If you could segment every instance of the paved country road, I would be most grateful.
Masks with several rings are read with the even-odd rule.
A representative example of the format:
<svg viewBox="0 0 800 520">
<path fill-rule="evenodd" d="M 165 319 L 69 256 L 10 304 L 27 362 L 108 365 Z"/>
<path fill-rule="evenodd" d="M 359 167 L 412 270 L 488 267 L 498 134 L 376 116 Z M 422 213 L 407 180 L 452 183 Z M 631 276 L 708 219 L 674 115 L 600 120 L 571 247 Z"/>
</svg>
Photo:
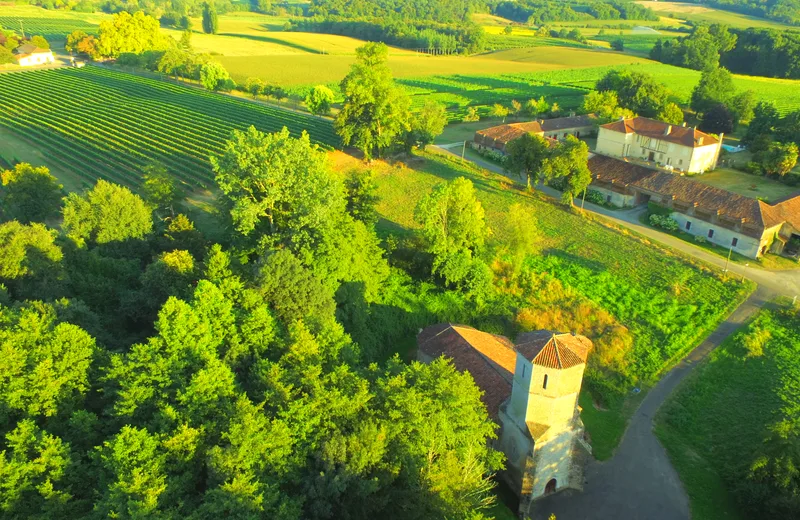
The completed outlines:
<svg viewBox="0 0 800 520">
<path fill-rule="evenodd" d="M 585 209 L 597 216 L 601 216 L 618 225 L 626 227 L 650 239 L 710 264 L 724 269 L 727 260 L 689 242 L 644 225 L 639 222 L 639 217 L 647 208 L 641 207 L 625 210 L 611 210 L 586 202 Z M 800 296 L 800 268 L 793 270 L 772 271 L 752 266 L 747 267 L 731 262 L 727 267 L 734 279 L 744 276 L 776 294 L 791 297 Z M 515 181 L 520 182 L 519 177 L 504 171 L 502 167 L 484 160 L 469 158 L 470 161 L 485 169 L 507 176 Z M 457 145 L 444 145 L 437 148 L 449 154 L 459 156 L 461 143 Z M 535 188 L 555 198 L 560 199 L 561 194 L 552 188 L 541 185 Z"/>
<path fill-rule="evenodd" d="M 621 443 L 610 460 L 603 462 L 593 460 L 587 465 L 583 492 L 568 490 L 534 502 L 533 520 L 548 520 L 553 513 L 558 520 L 688 520 L 690 516 L 689 500 L 678 475 L 653 430 L 653 418 L 660 407 L 695 366 L 758 310 L 778 295 L 793 297 L 800 294 L 800 270 L 772 271 L 730 263 L 727 267 L 737 280 L 744 276 L 758 284 L 758 289 L 680 363 L 664 376 L 648 394 L 632 417 Z M 585 203 L 586 210 L 672 248 L 723 269 L 726 263 L 724 259 L 680 239 L 641 224 L 639 218 L 646 208 L 616 211 Z M 470 159 L 481 167 L 508 176 L 502 168 L 486 161 Z M 560 193 L 548 187 L 539 185 L 538 190 L 560 199 Z M 456 154 L 443 147 L 446 153 Z"/>
<path fill-rule="evenodd" d="M 688 498 L 666 452 L 653 432 L 653 418 L 656 412 L 697 363 L 701 360 L 774 296 L 772 292 L 762 287 L 731 314 L 707 339 L 666 375 L 650 391 L 632 418 L 620 445 L 611 459 L 605 462 L 591 461 L 586 469 L 584 492 L 568 490 L 535 502 L 533 520 L 547 520 L 552 513 L 559 520 L 686 520 L 690 518 Z"/>
</svg>

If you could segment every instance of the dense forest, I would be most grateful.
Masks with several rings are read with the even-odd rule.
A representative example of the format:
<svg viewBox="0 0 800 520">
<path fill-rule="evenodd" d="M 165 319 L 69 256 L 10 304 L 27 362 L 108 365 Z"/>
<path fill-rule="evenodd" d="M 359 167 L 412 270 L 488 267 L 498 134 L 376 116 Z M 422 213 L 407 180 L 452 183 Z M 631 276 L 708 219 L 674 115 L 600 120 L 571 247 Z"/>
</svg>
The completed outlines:
<svg viewBox="0 0 800 520">
<path fill-rule="evenodd" d="M 674 65 L 701 70 L 705 70 L 721 64 L 733 73 L 795 79 L 800 78 L 800 32 L 790 32 L 767 29 L 756 29 L 736 30 L 720 24 L 698 25 L 689 36 L 671 40 L 657 41 L 650 54 L 651 58 Z"/>
<path fill-rule="evenodd" d="M 631 20 L 659 20 L 658 16 L 651 10 L 633 2 L 617 1 L 578 1 L 560 2 L 548 0 L 524 0 L 520 1 L 502 1 L 493 6 L 492 13 L 521 23 L 538 24 L 560 21 L 573 21 L 599 19 L 606 20 L 626 19 Z"/>
<path fill-rule="evenodd" d="M 414 337 L 416 326 L 401 309 L 378 304 L 385 288 L 407 286 L 406 278 L 389 265 L 373 229 L 375 198 L 363 177 L 345 184 L 328 169 L 325 155 L 304 136 L 294 139 L 285 131 L 267 135 L 252 129 L 234 134 L 213 163 L 227 222 L 226 245 L 210 243 L 179 210 L 182 197 L 177 185 L 157 164 L 144 173 L 143 198 L 124 187 L 101 181 L 83 194 L 64 194 L 48 169 L 22 164 L 2 173 L 0 240 L 0 464 L 0 518 L 272 518 L 276 519 L 371 518 L 391 510 L 393 518 L 482 518 L 481 511 L 490 501 L 491 473 L 501 466 L 501 456 L 486 445 L 495 430 L 472 380 L 445 362 L 423 365 L 388 358 L 400 339 Z M 341 324 L 361 338 L 356 343 Z"/>
<path fill-rule="evenodd" d="M 457 0 L 453 1 L 437 0 L 312 0 L 308 13 L 313 16 L 333 16 L 351 19 L 376 19 L 374 18 L 452 23 L 468 21 L 471 13 L 486 9 L 485 3 L 480 0 Z"/>
<path fill-rule="evenodd" d="M 774 20 L 791 24 L 800 24 L 800 2 L 797 0 L 700 0 L 695 3 L 705 4 L 722 9 Z"/>
</svg>

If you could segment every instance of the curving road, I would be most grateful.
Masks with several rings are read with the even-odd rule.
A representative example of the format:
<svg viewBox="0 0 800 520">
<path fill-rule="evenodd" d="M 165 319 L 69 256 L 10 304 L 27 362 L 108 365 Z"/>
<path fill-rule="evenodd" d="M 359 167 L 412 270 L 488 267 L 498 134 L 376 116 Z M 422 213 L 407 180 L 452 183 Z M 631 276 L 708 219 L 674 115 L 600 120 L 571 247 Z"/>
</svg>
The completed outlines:
<svg viewBox="0 0 800 520">
<path fill-rule="evenodd" d="M 626 227 L 652 240 L 689 255 L 697 259 L 725 269 L 726 259 L 709 252 L 689 242 L 644 225 L 639 222 L 639 217 L 647 208 L 641 207 L 625 210 L 612 210 L 586 202 L 584 210 L 607 219 L 615 224 Z M 747 267 L 731 262 L 727 270 L 734 276 L 743 276 L 755 282 L 760 286 L 776 294 L 791 297 L 800 296 L 800 269 L 772 271 L 753 266 Z M 519 177 L 504 171 L 502 167 L 484 160 L 469 158 L 470 161 L 488 170 L 507 176 L 516 182 L 520 181 Z M 458 153 L 450 152 L 450 148 L 460 151 L 461 142 L 450 145 L 435 146 L 445 153 L 461 157 Z M 536 189 L 556 199 L 560 199 L 560 192 L 540 184 Z"/>
<path fill-rule="evenodd" d="M 591 461 L 586 468 L 584 488 L 582 492 L 568 490 L 534 502 L 533 520 L 548 520 L 553 513 L 560 520 L 688 520 L 690 516 L 689 501 L 678 475 L 653 430 L 653 418 L 659 408 L 698 362 L 705 357 L 758 310 L 778 295 L 793 297 L 800 295 L 800 270 L 773 271 L 730 263 L 727 270 L 735 277 L 745 277 L 757 283 L 759 288 L 723 322 L 711 335 L 659 381 L 645 398 L 631 419 L 622 441 L 611 459 L 605 462 Z M 587 202 L 584 209 L 618 225 L 626 227 L 650 239 L 722 269 L 726 267 L 725 259 L 685 241 L 641 224 L 639 218 L 646 207 L 616 212 Z M 500 167 L 482 160 L 472 160 L 480 166 L 503 175 L 509 175 Z M 536 186 L 540 191 L 560 199 L 560 193 L 546 186 Z M 442 147 L 445 153 L 453 153 Z"/>
<path fill-rule="evenodd" d="M 568 490 L 534 502 L 534 520 L 547 520 L 552 513 L 560 520 L 688 520 L 690 516 L 688 498 L 667 454 L 654 433 L 652 420 L 657 410 L 698 362 L 714 349 L 775 295 L 765 288 L 760 288 L 732 313 L 707 339 L 666 375 L 658 383 L 648 394 L 632 418 L 620 445 L 611 459 L 605 462 L 591 461 L 586 469 L 584 492 Z"/>
</svg>

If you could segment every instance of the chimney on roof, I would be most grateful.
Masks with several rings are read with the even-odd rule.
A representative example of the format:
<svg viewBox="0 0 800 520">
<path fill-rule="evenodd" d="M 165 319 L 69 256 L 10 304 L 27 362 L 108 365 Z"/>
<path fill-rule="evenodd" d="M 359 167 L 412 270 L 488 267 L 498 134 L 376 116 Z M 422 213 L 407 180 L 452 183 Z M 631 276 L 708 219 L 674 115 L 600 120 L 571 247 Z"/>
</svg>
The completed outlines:
<svg viewBox="0 0 800 520">
<path fill-rule="evenodd" d="M 672 125 L 667 125 L 666 129 L 665 127 L 664 135 L 666 136 L 670 135 L 670 134 L 672 130 Z"/>
<path fill-rule="evenodd" d="M 702 145 L 703 143 L 704 138 L 701 136 L 700 136 L 696 138 L 696 142 L 698 145 Z"/>
</svg>

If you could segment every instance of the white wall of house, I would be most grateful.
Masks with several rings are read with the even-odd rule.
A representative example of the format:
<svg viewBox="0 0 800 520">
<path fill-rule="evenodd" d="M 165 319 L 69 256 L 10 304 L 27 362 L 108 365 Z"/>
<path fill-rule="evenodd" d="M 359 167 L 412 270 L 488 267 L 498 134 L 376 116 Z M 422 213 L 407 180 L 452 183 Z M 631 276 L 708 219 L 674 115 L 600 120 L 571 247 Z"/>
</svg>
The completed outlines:
<svg viewBox="0 0 800 520">
<path fill-rule="evenodd" d="M 19 66 L 32 66 L 48 64 L 54 62 L 54 57 L 51 51 L 46 53 L 38 53 L 29 55 L 19 59 Z"/>
<path fill-rule="evenodd" d="M 595 151 L 599 153 L 619 157 L 633 157 L 654 162 L 692 173 L 697 173 L 710 170 L 715 168 L 721 144 L 719 143 L 704 146 L 692 147 L 685 146 L 654 138 L 649 138 L 635 134 L 627 134 L 600 127 L 598 134 Z"/>
<path fill-rule="evenodd" d="M 594 125 L 590 125 L 584 127 L 568 128 L 544 132 L 543 136 L 547 138 L 565 139 L 567 135 L 572 135 L 578 137 L 585 137 L 595 133 L 595 129 Z"/>
<path fill-rule="evenodd" d="M 599 187 L 591 184 L 588 189 L 599 192 L 605 197 L 606 201 L 619 207 L 633 207 L 635 204 L 635 195 L 626 195 L 604 188 Z"/>
<path fill-rule="evenodd" d="M 762 237 L 756 238 L 728 229 L 717 224 L 709 223 L 696 217 L 673 211 L 670 215 L 679 223 L 680 230 L 696 236 L 702 236 L 710 242 L 725 248 L 729 248 L 733 245 L 733 251 L 754 259 L 760 257 L 763 246 L 769 246 L 780 228 L 780 225 L 765 231 Z M 709 230 L 713 230 L 712 236 L 709 238 Z M 736 238 L 736 245 L 732 244 Z"/>
</svg>

